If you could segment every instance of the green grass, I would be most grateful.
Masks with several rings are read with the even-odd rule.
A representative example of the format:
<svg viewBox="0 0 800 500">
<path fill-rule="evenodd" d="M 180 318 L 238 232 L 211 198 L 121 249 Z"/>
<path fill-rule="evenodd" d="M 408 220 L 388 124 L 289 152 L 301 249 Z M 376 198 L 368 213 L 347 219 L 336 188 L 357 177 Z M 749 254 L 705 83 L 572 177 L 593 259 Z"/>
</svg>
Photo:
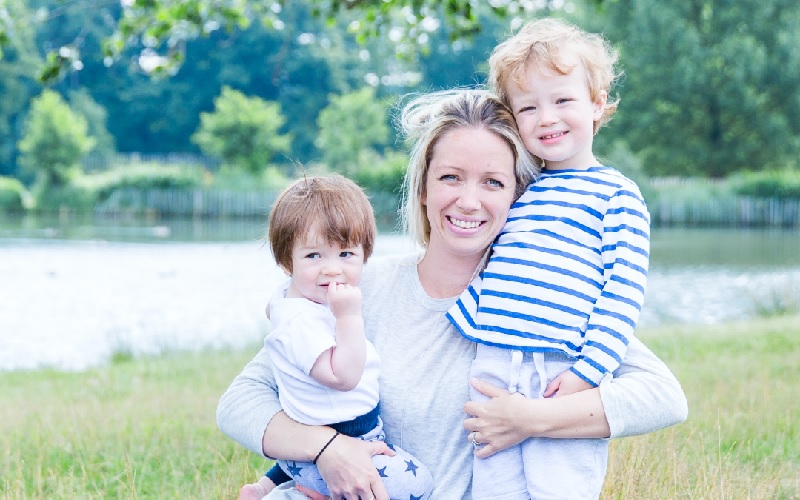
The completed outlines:
<svg viewBox="0 0 800 500">
<path fill-rule="evenodd" d="M 751 322 L 705 327 L 664 328 L 642 332 L 644 341 L 667 362 L 681 382 L 689 401 L 689 419 L 681 425 L 648 435 L 613 441 L 605 492 L 606 498 L 800 498 L 800 314 L 765 318 Z"/>
<path fill-rule="evenodd" d="M 159 358 L 120 362 L 83 373 L 62 373 L 50 371 L 0 373 L 0 498 L 234 498 L 244 480 L 252 480 L 265 466 L 264 461 L 240 447 L 220 433 L 215 424 L 215 409 L 219 396 L 254 352 L 220 352 L 193 354 L 173 354 Z"/>
<path fill-rule="evenodd" d="M 266 468 L 265 462 L 222 435 L 215 425 L 215 406 L 221 393 L 255 351 L 172 354 L 153 359 L 120 360 L 108 366 L 81 373 L 42 371 L 0 373 L 0 498 L 236 498 L 240 485 L 258 477 Z M 613 441 L 604 498 L 787 498 L 800 498 L 800 315 L 763 318 L 751 322 L 708 327 L 675 327 L 644 331 L 639 334 L 654 351 L 663 357 L 681 380 L 690 402 L 690 419 L 681 425 L 644 436 Z"/>
</svg>

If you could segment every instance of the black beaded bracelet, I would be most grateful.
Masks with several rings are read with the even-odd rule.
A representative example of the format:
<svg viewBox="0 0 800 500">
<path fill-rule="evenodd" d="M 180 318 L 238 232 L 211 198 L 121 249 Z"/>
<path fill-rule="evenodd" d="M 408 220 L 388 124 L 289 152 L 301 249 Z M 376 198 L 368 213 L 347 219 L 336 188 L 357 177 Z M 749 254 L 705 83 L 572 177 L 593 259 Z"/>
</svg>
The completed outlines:
<svg viewBox="0 0 800 500">
<path fill-rule="evenodd" d="M 321 449 L 318 453 L 317 455 L 312 462 L 315 465 L 322 454 L 333 441 L 340 433 L 339 431 L 335 431 L 335 433 L 330 439 Z"/>
</svg>

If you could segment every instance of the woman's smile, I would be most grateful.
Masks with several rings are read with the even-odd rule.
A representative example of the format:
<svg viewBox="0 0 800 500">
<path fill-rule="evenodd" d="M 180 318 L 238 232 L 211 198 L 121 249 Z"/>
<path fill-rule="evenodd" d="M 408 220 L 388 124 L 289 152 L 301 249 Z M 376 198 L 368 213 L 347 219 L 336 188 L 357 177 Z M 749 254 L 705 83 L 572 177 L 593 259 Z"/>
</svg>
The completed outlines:
<svg viewBox="0 0 800 500">
<path fill-rule="evenodd" d="M 448 220 L 455 226 L 462 229 L 475 229 L 479 227 L 485 221 L 473 220 L 465 220 L 456 218 L 452 216 L 448 216 Z"/>
<path fill-rule="evenodd" d="M 516 187 L 514 156 L 509 145 L 495 134 L 484 129 L 462 128 L 452 130 L 443 135 L 434 148 L 427 177 L 423 200 L 431 226 L 429 250 L 442 251 L 444 255 L 475 258 L 482 256 L 504 224 L 508 210 L 513 201 Z"/>
</svg>

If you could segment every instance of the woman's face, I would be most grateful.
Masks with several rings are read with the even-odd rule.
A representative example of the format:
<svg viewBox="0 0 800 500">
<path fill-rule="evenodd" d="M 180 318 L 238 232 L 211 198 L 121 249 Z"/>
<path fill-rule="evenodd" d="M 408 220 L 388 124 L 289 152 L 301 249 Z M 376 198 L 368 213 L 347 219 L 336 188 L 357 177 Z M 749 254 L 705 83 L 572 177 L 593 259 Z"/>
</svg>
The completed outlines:
<svg viewBox="0 0 800 500">
<path fill-rule="evenodd" d="M 504 224 L 515 193 L 514 157 L 511 149 L 505 141 L 493 133 L 483 129 L 461 128 L 446 132 L 434 147 L 422 199 L 431 228 L 429 250 L 439 250 L 454 257 L 480 258 Z"/>
</svg>

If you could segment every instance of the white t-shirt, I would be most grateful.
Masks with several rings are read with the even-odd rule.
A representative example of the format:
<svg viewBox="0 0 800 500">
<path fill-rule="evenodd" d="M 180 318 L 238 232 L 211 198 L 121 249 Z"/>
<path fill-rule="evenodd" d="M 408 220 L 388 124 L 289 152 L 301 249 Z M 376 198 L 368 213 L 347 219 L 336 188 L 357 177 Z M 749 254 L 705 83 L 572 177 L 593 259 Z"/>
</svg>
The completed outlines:
<svg viewBox="0 0 800 500">
<path fill-rule="evenodd" d="M 469 369 L 475 354 L 475 344 L 463 338 L 444 316 L 457 298 L 439 299 L 428 296 L 421 285 L 416 267 L 417 255 L 372 258 L 365 267 L 361 285 L 364 301 L 364 315 L 367 337 L 373 341 L 382 358 L 381 381 L 381 414 L 387 441 L 413 454 L 431 470 L 435 484 L 431 499 L 470 499 L 473 450 L 463 426 L 465 402 L 469 400 Z M 675 424 L 687 418 L 686 399 L 678 382 L 666 366 L 635 337 L 623 363 L 615 372 L 613 381 L 601 383 L 600 390 L 612 437 L 641 434 Z M 217 411 L 217 422 L 223 432 L 256 453 L 262 454 L 262 440 L 269 421 L 281 408 L 275 390 L 273 368 L 263 348 L 233 382 L 221 399 Z M 287 483 L 270 494 L 269 499 L 302 499 L 306 497 Z"/>
<path fill-rule="evenodd" d="M 277 289 L 270 302 L 269 313 L 272 329 L 263 343 L 270 358 L 279 390 L 279 399 L 284 412 L 296 421 L 309 425 L 324 425 L 352 420 L 371 411 L 378 405 L 379 389 L 380 358 L 372 342 L 366 341 L 366 360 L 364 372 L 357 386 L 351 391 L 339 391 L 325 386 L 309 375 L 311 369 L 321 354 L 336 345 L 335 330 L 335 318 L 328 307 L 303 298 L 285 298 L 288 281 Z"/>
</svg>

